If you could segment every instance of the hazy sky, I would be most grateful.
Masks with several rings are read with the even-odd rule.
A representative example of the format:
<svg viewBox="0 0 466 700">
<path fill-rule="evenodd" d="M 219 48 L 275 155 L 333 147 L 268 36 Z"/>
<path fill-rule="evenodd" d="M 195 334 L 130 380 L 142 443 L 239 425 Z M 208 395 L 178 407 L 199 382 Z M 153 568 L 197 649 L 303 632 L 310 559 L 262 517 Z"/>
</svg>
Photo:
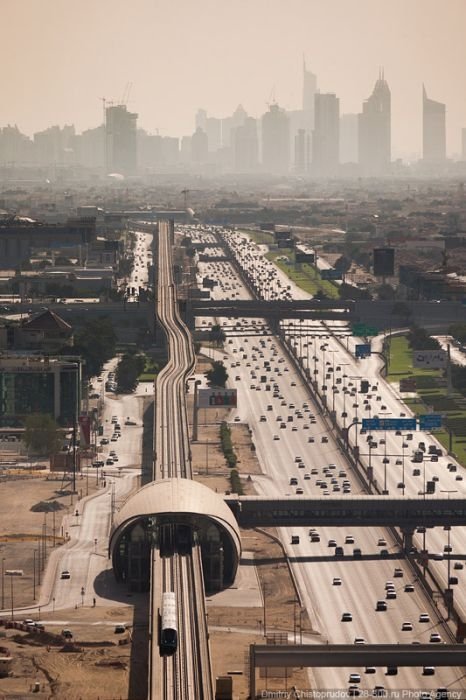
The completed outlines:
<svg viewBox="0 0 466 700">
<path fill-rule="evenodd" d="M 139 125 L 151 132 L 172 135 L 192 134 L 196 109 L 203 106 L 211 116 L 228 116 L 240 102 L 252 116 L 261 116 L 274 95 L 278 103 L 288 109 L 301 107 L 302 55 L 306 55 L 309 68 L 317 74 L 320 90 L 335 92 L 340 98 L 341 112 L 357 112 L 371 92 L 381 65 L 392 92 L 392 137 L 394 157 L 418 153 L 421 146 L 421 85 L 424 80 L 429 96 L 447 104 L 448 152 L 460 151 L 460 128 L 466 125 L 466 0 L 0 0 L 2 39 L 0 46 L 1 83 L 0 126 L 16 123 L 27 135 L 53 124 L 74 123 L 79 132 L 102 122 L 102 97 L 119 102 L 129 81 L 132 85 L 128 108 L 139 113 Z"/>
</svg>

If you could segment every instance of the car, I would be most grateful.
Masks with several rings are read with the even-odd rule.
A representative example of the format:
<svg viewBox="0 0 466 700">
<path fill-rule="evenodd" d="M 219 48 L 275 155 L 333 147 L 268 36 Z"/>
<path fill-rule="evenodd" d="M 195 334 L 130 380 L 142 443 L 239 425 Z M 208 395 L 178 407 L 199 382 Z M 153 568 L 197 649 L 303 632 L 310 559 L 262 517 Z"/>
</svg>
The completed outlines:
<svg viewBox="0 0 466 700">
<path fill-rule="evenodd" d="M 297 489 L 296 487 L 296 495 L 303 495 L 304 492 L 302 487 L 298 487 Z"/>
<path fill-rule="evenodd" d="M 388 550 L 386 549 L 381 549 L 379 553 L 381 558 L 388 558 L 389 554 Z"/>
<path fill-rule="evenodd" d="M 114 464 L 114 460 L 110 457 L 106 459 L 105 464 L 109 466 Z"/>
<path fill-rule="evenodd" d="M 430 622 L 430 618 L 429 614 L 425 613 L 421 613 L 419 616 L 419 623 L 428 623 Z"/>
<path fill-rule="evenodd" d="M 360 691 L 357 685 L 352 685 L 348 687 L 348 696 L 351 697 L 356 697 L 360 695 Z"/>
<path fill-rule="evenodd" d="M 67 570 L 63 570 L 61 573 L 61 574 L 60 578 L 64 580 L 71 579 L 71 575 L 69 571 Z"/>
<path fill-rule="evenodd" d="M 375 686 L 373 690 L 372 695 L 376 697 L 384 696 L 388 693 L 387 692 L 384 687 L 385 686 Z"/>
<path fill-rule="evenodd" d="M 136 421 L 130 419 L 126 419 L 124 423 L 125 426 L 135 426 L 137 425 Z"/>
<path fill-rule="evenodd" d="M 333 580 L 332 585 L 336 586 L 340 586 L 342 585 L 342 581 L 341 578 L 338 577 L 334 577 Z"/>
<path fill-rule="evenodd" d="M 108 445 L 109 443 L 109 439 L 105 438 L 103 438 L 100 440 L 100 444 L 103 445 Z"/>
<path fill-rule="evenodd" d="M 396 568 L 395 567 L 393 576 L 396 578 L 397 577 L 403 577 L 403 570 L 400 568 Z"/>
<path fill-rule="evenodd" d="M 337 545 L 336 541 L 334 539 L 330 539 L 328 542 L 328 547 L 336 547 Z"/>
<path fill-rule="evenodd" d="M 379 546 L 386 546 L 387 544 L 385 539 L 383 538 L 379 538 L 377 544 Z"/>
<path fill-rule="evenodd" d="M 304 480 L 310 480 L 311 478 L 311 477 L 310 473 L 305 473 L 304 476 Z"/>
<path fill-rule="evenodd" d="M 261 415 L 260 418 L 260 422 L 266 422 L 267 420 L 266 416 L 265 415 Z"/>
<path fill-rule="evenodd" d="M 355 637 L 354 642 L 355 645 L 365 645 L 366 643 L 366 642 L 365 638 L 361 637 Z"/>
<path fill-rule="evenodd" d="M 65 628 L 61 631 L 61 635 L 66 639 L 71 639 L 73 636 L 71 630 Z"/>
<path fill-rule="evenodd" d="M 359 674 L 357 673 L 351 673 L 349 676 L 349 682 L 352 683 L 360 683 L 361 679 Z"/>
<path fill-rule="evenodd" d="M 321 443 L 328 443 L 328 437 L 324 435 L 324 436 L 321 437 Z"/>
<path fill-rule="evenodd" d="M 387 605 L 386 601 L 382 600 L 378 600 L 376 603 L 375 610 L 378 611 L 386 611 L 387 609 Z"/>
<path fill-rule="evenodd" d="M 280 437 L 278 435 L 274 435 L 273 437 L 273 441 L 274 439 L 275 441 L 280 440 Z"/>
<path fill-rule="evenodd" d="M 386 591 L 386 599 L 389 600 L 395 599 L 397 598 L 397 594 L 395 590 L 396 589 L 391 588 Z"/>
<path fill-rule="evenodd" d="M 346 535 L 345 540 L 345 544 L 354 544 L 354 537 L 351 535 Z"/>
<path fill-rule="evenodd" d="M 114 633 L 117 634 L 121 634 L 126 632 L 126 625 L 122 624 L 117 624 L 116 626 L 115 624 Z"/>
<path fill-rule="evenodd" d="M 454 563 L 454 569 L 457 570 L 462 570 L 463 568 L 463 563 L 457 561 L 457 562 Z"/>
<path fill-rule="evenodd" d="M 403 622 L 401 627 L 401 631 L 412 631 L 413 629 L 413 624 L 410 622 Z"/>
<path fill-rule="evenodd" d="M 356 558 L 361 558 L 362 554 L 362 550 L 359 548 L 354 548 L 353 551 L 353 557 Z"/>
<path fill-rule="evenodd" d="M 414 585 L 409 583 L 406 583 L 404 587 L 404 591 L 410 593 L 415 591 Z"/>
<path fill-rule="evenodd" d="M 239 416 L 235 416 L 234 421 L 235 422 L 240 422 L 241 420 L 241 418 Z"/>
<path fill-rule="evenodd" d="M 424 666 L 423 669 L 422 675 L 426 676 L 435 675 L 435 667 L 433 666 Z"/>
<path fill-rule="evenodd" d="M 341 621 L 344 622 L 348 622 L 352 621 L 352 614 L 349 612 L 346 612 L 342 613 Z"/>
<path fill-rule="evenodd" d="M 366 666 L 365 670 L 365 674 L 375 674 L 376 672 L 376 667 L 372 666 Z"/>
<path fill-rule="evenodd" d="M 432 643 L 442 643 L 442 640 L 440 634 L 436 633 L 431 633 L 430 635 L 429 642 Z"/>
</svg>

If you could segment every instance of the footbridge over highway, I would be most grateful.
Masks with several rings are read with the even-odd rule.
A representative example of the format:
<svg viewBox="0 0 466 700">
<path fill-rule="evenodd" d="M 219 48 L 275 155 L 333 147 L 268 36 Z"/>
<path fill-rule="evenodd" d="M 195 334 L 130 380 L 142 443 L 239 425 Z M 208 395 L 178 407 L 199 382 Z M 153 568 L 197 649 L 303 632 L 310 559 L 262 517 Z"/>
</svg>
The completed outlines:
<svg viewBox="0 0 466 700">
<path fill-rule="evenodd" d="M 405 537 L 405 546 L 411 546 L 411 537 L 416 527 L 453 526 L 466 525 L 466 498 L 418 498 L 375 496 L 354 496 L 309 498 L 301 496 L 288 496 L 284 498 L 266 498 L 259 496 L 230 496 L 224 499 L 233 512 L 240 527 L 245 527 L 334 526 L 373 526 L 400 527 Z"/>
<path fill-rule="evenodd" d="M 258 299 L 246 300 L 215 300 L 191 300 L 187 310 L 189 315 L 195 316 L 248 318 L 264 318 L 278 320 L 292 318 L 318 320 L 336 320 L 350 322 L 357 320 L 354 311 L 354 301 L 338 301 L 309 299 L 285 301 L 276 300 L 266 301 Z"/>
</svg>

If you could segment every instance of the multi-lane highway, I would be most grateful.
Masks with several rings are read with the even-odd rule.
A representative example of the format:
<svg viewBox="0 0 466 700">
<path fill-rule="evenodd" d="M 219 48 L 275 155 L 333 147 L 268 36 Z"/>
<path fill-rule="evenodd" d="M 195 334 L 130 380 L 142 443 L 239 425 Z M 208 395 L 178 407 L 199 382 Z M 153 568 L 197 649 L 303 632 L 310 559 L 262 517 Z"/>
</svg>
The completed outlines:
<svg viewBox="0 0 466 700">
<path fill-rule="evenodd" d="M 232 384 L 239 392 L 237 415 L 233 419 L 249 423 L 264 477 L 255 479 L 257 492 L 263 495 L 364 493 L 364 486 L 353 474 L 344 454 L 337 444 L 329 415 L 321 410 L 321 400 L 314 404 L 307 381 L 285 351 L 291 349 L 316 382 L 320 396 L 326 394 L 327 408 L 336 412 L 337 421 L 347 426 L 361 416 L 410 414 L 379 375 L 381 361 L 376 355 L 363 361 L 353 358 L 356 339 L 338 338 L 340 334 L 348 335 L 348 331 L 335 324 L 302 323 L 285 344 L 273 337 L 260 335 L 261 321 L 248 320 L 246 333 L 251 334 L 257 329 L 258 336 L 240 337 L 239 323 L 221 319 L 234 332 L 226 339 L 224 360 Z M 322 528 L 320 532 L 283 528 L 282 535 L 304 603 L 312 621 L 324 639 L 334 642 L 427 642 L 437 634 L 449 641 L 451 636 L 436 608 L 426 596 L 391 533 L 381 528 L 367 529 Z M 404 457 L 406 494 L 415 495 L 424 488 L 424 467 L 427 481 L 436 472 L 443 477 L 439 488 L 448 489 L 453 484 L 463 486 L 446 468 L 447 457 L 422 465 L 420 476 L 414 476 L 411 458 L 413 441 L 433 442 L 431 437 L 416 433 L 411 437 L 388 434 L 371 437 L 378 447 L 371 452 L 371 463 L 379 487 L 387 473 L 387 492 L 399 494 Z M 275 299 L 304 295 L 263 256 L 263 251 L 237 232 L 228 232 L 229 245 L 241 266 L 249 269 L 248 283 L 262 298 Z M 200 277 L 208 276 L 219 281 L 213 291 L 214 297 L 248 298 L 249 294 L 229 263 L 200 263 Z M 397 677 L 385 677 L 383 668 L 367 677 L 366 685 L 382 683 L 387 687 L 432 688 L 432 680 L 422 675 L 422 669 L 400 669 Z M 344 687 L 348 682 L 348 672 L 314 669 L 313 674 L 317 687 Z M 436 670 L 435 685 L 462 686 L 462 669 Z M 428 534 L 428 547 L 442 553 L 448 533 Z M 350 445 L 359 444 L 362 453 L 368 437 L 354 427 L 349 430 Z M 337 545 L 348 555 L 359 549 L 363 557 L 337 558 L 334 553 Z M 370 380 L 370 391 L 367 396 L 359 393 L 362 378 Z M 299 536 L 299 544 L 291 544 L 292 535 Z M 388 558 L 380 557 L 380 550 L 387 550 Z M 462 535 L 451 532 L 451 540 Z"/>
</svg>

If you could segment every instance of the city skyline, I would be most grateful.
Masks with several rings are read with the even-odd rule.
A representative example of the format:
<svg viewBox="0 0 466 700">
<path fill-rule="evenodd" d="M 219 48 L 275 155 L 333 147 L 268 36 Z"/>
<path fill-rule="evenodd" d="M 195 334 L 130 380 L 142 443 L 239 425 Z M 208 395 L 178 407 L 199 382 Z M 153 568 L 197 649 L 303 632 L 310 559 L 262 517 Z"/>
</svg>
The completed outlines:
<svg viewBox="0 0 466 700">
<path fill-rule="evenodd" d="M 253 4 L 240 0 L 234 4 L 201 0 L 194 6 L 185 0 L 170 3 L 135 0 L 130 13 L 125 5 L 102 0 L 97 5 L 87 0 L 79 3 L 45 0 L 39 5 L 28 0 L 19 2 L 4 1 L 4 18 L 10 30 L 0 51 L 5 65 L 11 65 L 5 72 L 0 124 L 16 124 L 27 135 L 55 124 L 75 123 L 79 132 L 102 123 L 102 97 L 118 102 L 127 84 L 133 83 L 127 108 L 140 114 L 139 125 L 148 131 L 173 136 L 192 134 L 195 111 L 201 106 L 209 115 L 224 117 L 232 113 L 240 102 L 253 117 L 260 118 L 274 98 L 286 111 L 302 108 L 302 58 L 304 52 L 307 68 L 317 76 L 320 91 L 338 95 L 341 114 L 359 112 L 373 85 L 379 66 L 383 66 L 392 94 L 392 158 L 422 154 L 422 82 L 432 98 L 447 105 L 447 155 L 461 152 L 461 130 L 466 124 L 466 101 L 459 87 L 462 83 L 462 66 L 466 61 L 466 49 L 461 38 L 466 19 L 466 6 L 462 1 L 452 0 L 442 6 L 431 0 L 394 1 L 389 4 L 367 0 L 293 1 L 292 8 L 281 0 L 257 0 Z"/>
</svg>

